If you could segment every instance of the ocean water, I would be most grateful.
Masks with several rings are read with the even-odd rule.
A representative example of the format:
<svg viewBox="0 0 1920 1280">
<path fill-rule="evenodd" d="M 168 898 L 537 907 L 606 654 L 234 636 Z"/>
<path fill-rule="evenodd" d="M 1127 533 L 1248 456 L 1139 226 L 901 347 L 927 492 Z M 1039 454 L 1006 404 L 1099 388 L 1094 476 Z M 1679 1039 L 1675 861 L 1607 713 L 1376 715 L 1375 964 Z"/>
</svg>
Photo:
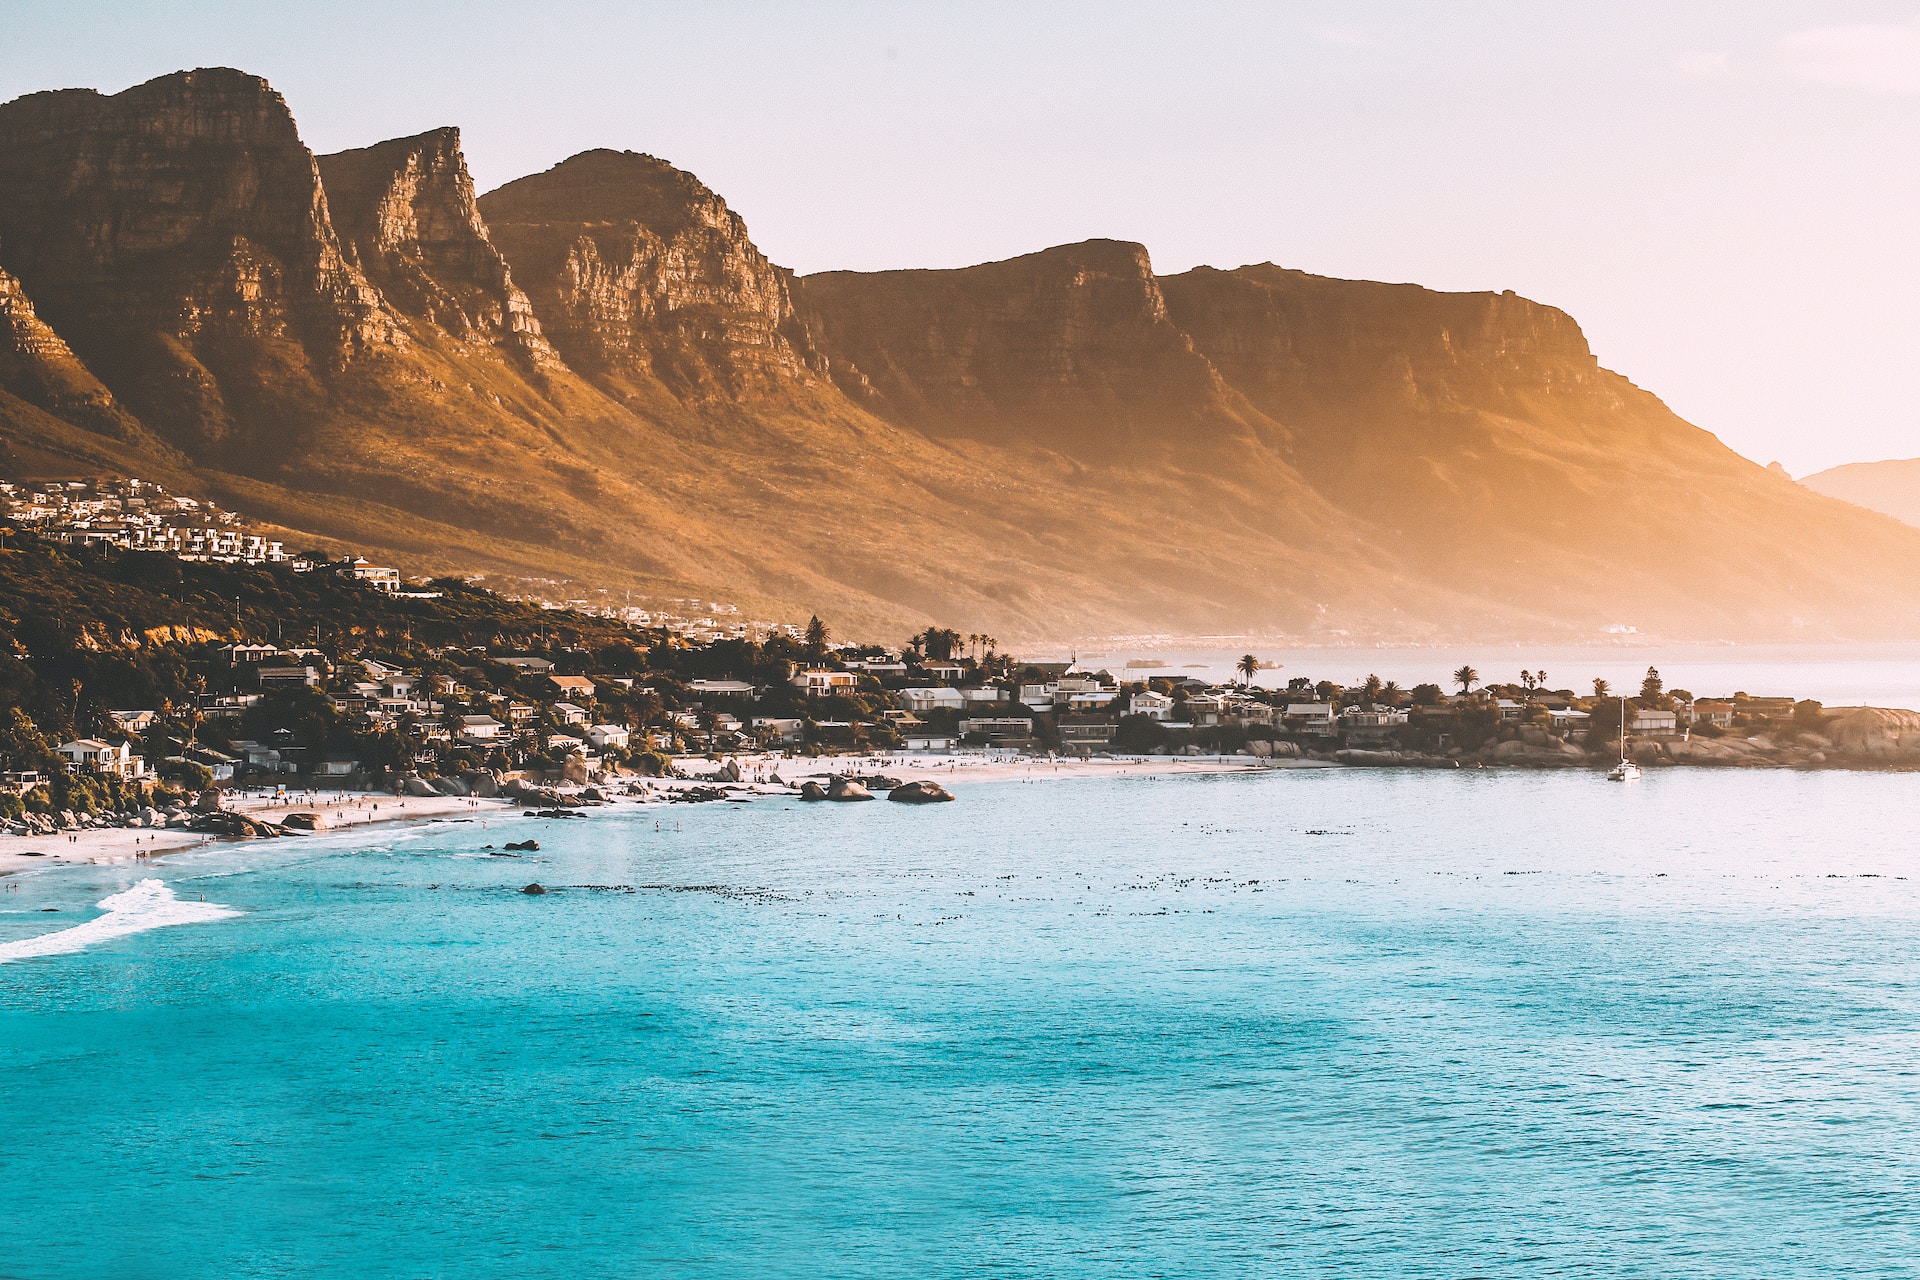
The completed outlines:
<svg viewBox="0 0 1920 1280">
<path fill-rule="evenodd" d="M 1920 861 L 1912 774 L 1674 771 L 1623 788 L 1587 774 L 1294 771 L 1243 775 L 1014 782 L 967 786 L 955 805 L 677 805 L 567 822 L 501 817 L 360 836 L 230 846 L 141 868 L 50 868 L 0 895 L 0 1170 L 0 1277 L 377 1277 L 1912 1276 L 1920 1266 Z M 482 848 L 531 835 L 544 849 L 515 861 Z"/>
</svg>

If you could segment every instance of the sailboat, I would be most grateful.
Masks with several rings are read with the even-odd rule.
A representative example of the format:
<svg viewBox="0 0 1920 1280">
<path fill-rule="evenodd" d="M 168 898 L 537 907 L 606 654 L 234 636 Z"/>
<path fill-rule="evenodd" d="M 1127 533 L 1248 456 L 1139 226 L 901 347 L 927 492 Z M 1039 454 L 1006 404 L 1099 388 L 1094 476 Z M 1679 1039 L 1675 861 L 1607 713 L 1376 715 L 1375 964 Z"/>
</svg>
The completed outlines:
<svg viewBox="0 0 1920 1280">
<path fill-rule="evenodd" d="M 1626 702 L 1624 695 L 1621 699 L 1620 736 L 1620 758 L 1618 764 L 1606 774 L 1610 781 L 1624 782 L 1637 781 L 1641 776 L 1641 769 L 1628 755 L 1627 746 L 1628 724 Z"/>
</svg>

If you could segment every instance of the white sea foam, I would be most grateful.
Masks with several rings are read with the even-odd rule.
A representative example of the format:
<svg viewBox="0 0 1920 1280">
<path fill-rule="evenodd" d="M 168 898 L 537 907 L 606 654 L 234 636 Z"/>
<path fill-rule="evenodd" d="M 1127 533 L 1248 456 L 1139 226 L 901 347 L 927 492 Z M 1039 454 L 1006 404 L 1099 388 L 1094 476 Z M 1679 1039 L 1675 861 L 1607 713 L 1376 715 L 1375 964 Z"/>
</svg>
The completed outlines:
<svg viewBox="0 0 1920 1280">
<path fill-rule="evenodd" d="M 110 939 L 168 926 L 209 922 L 243 914 L 224 904 L 179 901 L 172 889 L 159 879 L 148 878 L 121 892 L 104 898 L 97 904 L 108 913 L 77 926 L 39 936 L 0 944 L 0 963 L 29 958 L 73 953 Z"/>
</svg>

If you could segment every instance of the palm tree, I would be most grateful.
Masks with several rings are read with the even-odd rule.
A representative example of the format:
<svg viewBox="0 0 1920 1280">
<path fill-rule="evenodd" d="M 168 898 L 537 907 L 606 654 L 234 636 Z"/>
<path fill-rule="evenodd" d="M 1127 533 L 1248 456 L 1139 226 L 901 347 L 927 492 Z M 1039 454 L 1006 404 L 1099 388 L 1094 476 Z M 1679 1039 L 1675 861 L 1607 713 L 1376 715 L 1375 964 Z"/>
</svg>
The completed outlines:
<svg viewBox="0 0 1920 1280">
<path fill-rule="evenodd" d="M 1241 656 L 1236 665 L 1237 670 L 1243 678 L 1243 683 L 1250 685 L 1261 667 L 1261 663 L 1255 655 L 1248 653 Z"/>
<path fill-rule="evenodd" d="M 824 650 L 829 638 L 829 631 L 826 625 L 816 615 L 811 617 L 805 632 L 805 642 L 808 646 L 817 650 Z"/>
<path fill-rule="evenodd" d="M 1389 680 L 1382 685 L 1378 695 L 1381 702 L 1390 707 L 1397 707 L 1403 699 L 1404 692 L 1401 686 L 1395 681 Z"/>
<path fill-rule="evenodd" d="M 1592 682 L 1593 693 L 1596 700 L 1604 700 L 1610 695 L 1610 682 L 1603 678 L 1595 678 Z"/>
<path fill-rule="evenodd" d="M 1473 686 L 1479 679 L 1479 673 L 1469 665 L 1463 665 L 1453 673 L 1452 679 L 1461 686 L 1461 691 L 1463 695 L 1469 692 Z"/>
<path fill-rule="evenodd" d="M 1361 691 L 1362 699 L 1366 704 L 1371 705 L 1378 703 L 1384 686 L 1377 674 L 1370 674 L 1363 683 Z"/>
</svg>

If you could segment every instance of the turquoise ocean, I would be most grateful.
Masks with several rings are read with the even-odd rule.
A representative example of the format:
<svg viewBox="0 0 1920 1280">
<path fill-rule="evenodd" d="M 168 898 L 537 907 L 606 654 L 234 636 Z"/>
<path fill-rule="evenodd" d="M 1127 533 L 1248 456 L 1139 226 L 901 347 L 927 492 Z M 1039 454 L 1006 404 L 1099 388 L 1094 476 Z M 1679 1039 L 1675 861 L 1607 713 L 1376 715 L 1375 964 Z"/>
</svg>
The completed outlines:
<svg viewBox="0 0 1920 1280">
<path fill-rule="evenodd" d="M 1622 788 L 1589 773 L 1329 771 L 977 783 L 941 807 L 759 803 L 620 809 L 569 822 L 508 817 L 208 849 L 147 866 L 47 868 L 1 883 L 0 1058 L 0 1277 L 1179 1277 L 1910 1276 L 1920 1272 L 1920 849 L 1912 774 L 1671 771 Z M 530 836 L 544 847 L 517 860 L 484 849 Z"/>
</svg>

